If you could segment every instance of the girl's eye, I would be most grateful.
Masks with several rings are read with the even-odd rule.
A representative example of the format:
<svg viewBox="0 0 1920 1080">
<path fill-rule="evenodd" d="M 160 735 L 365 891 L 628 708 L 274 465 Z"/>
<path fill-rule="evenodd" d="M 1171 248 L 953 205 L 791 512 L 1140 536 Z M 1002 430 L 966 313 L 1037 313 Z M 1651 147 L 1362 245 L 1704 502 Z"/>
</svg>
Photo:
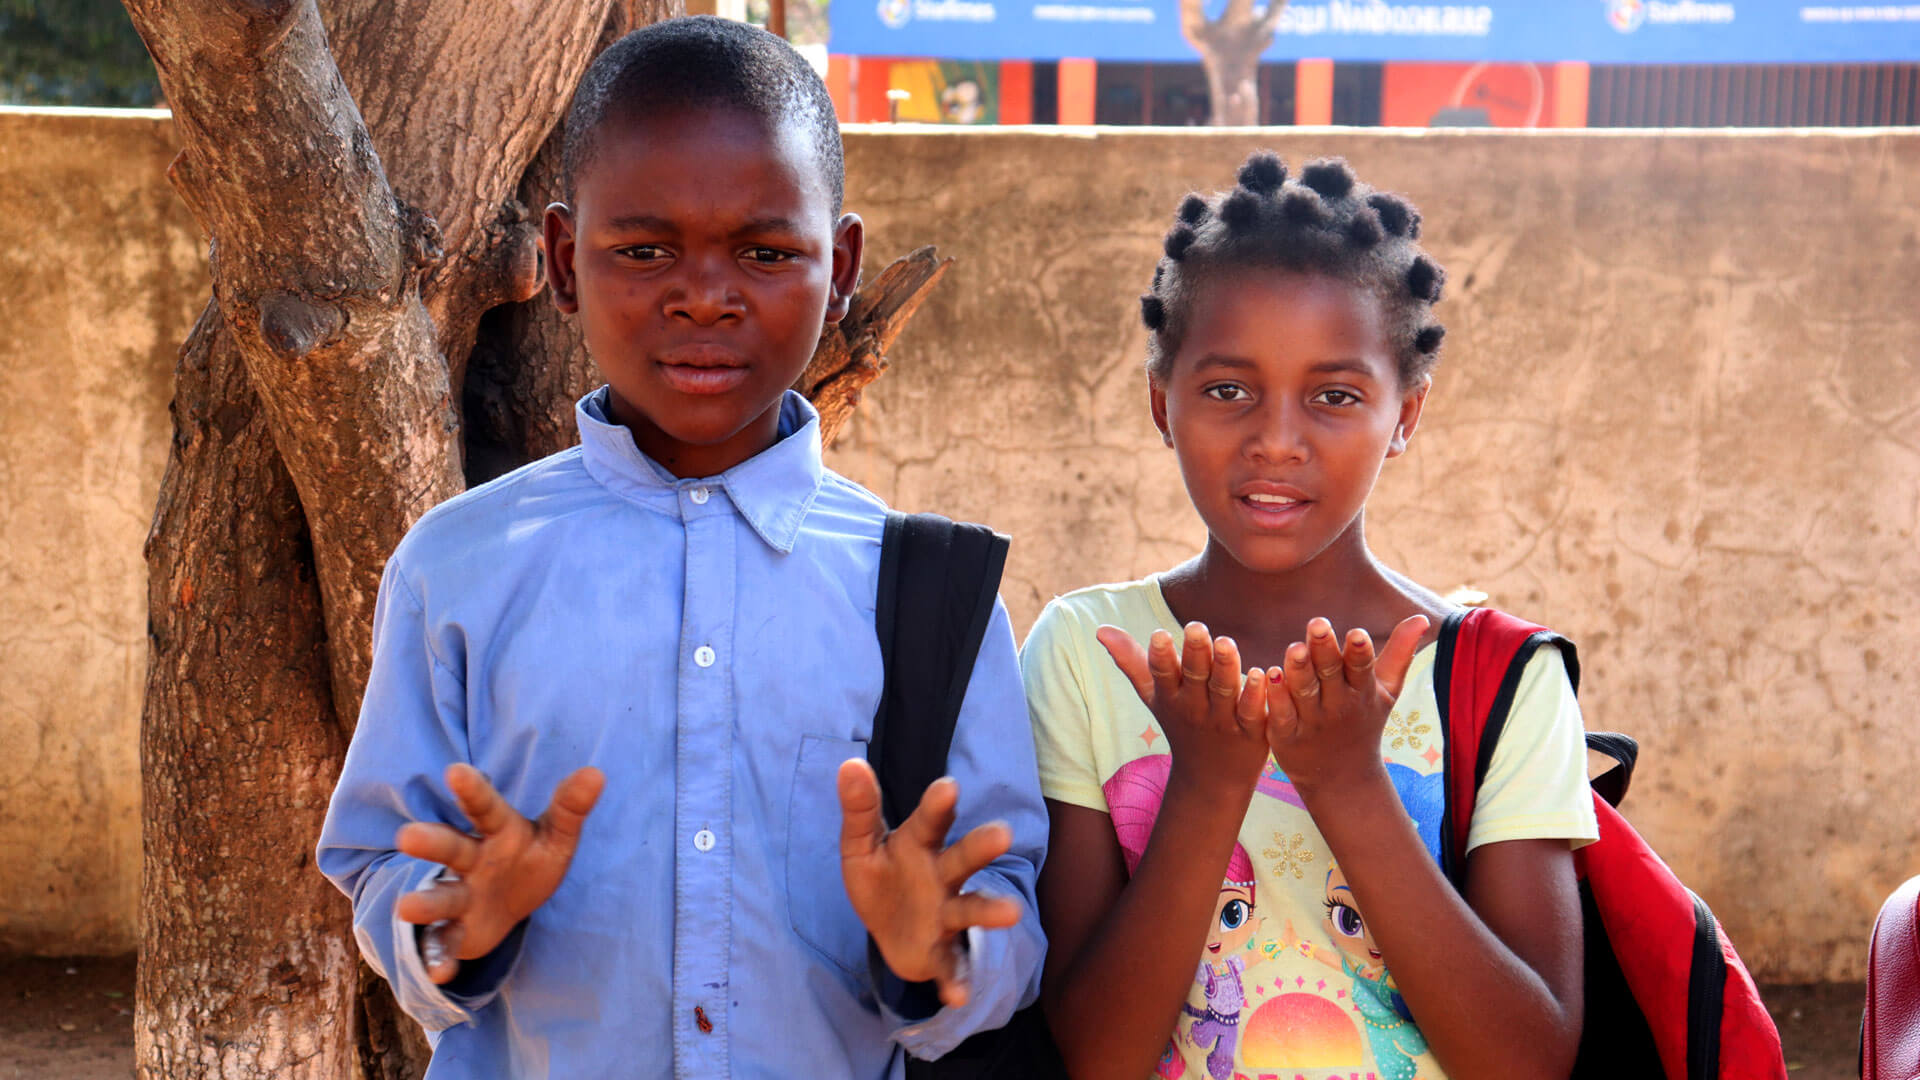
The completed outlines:
<svg viewBox="0 0 1920 1080">
<path fill-rule="evenodd" d="M 1231 931 L 1239 928 L 1244 925 L 1251 909 L 1244 899 L 1233 899 L 1223 907 L 1220 914 L 1220 924 L 1223 929 Z"/>
<path fill-rule="evenodd" d="M 1230 402 L 1244 400 L 1249 396 L 1244 388 L 1234 384 L 1226 383 L 1208 387 L 1203 390 L 1203 394 L 1216 400 L 1224 402 Z"/>
<path fill-rule="evenodd" d="M 1345 407 L 1360 403 L 1360 399 L 1357 395 L 1349 391 L 1340 389 L 1327 389 L 1316 395 L 1313 401 L 1335 407 Z"/>
<path fill-rule="evenodd" d="M 617 253 L 635 261 L 646 262 L 655 261 L 668 257 L 665 249 L 656 245 L 645 244 L 641 245 L 633 245 L 617 249 Z"/>
<path fill-rule="evenodd" d="M 769 247 L 755 247 L 748 250 L 748 257 L 753 261 L 765 264 L 775 264 L 786 261 L 792 257 L 790 253 Z"/>
<path fill-rule="evenodd" d="M 1346 905 L 1335 903 L 1330 914 L 1335 929 L 1345 937 L 1360 937 L 1364 929 L 1360 915 L 1355 909 Z"/>
</svg>

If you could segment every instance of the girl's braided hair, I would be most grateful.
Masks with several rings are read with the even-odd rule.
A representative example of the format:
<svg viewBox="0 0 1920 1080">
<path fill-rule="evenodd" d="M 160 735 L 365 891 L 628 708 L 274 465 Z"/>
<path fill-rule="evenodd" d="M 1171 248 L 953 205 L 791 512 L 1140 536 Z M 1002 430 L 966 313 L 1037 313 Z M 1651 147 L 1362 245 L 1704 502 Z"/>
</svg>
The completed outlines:
<svg viewBox="0 0 1920 1080">
<path fill-rule="evenodd" d="M 1418 210 L 1398 195 L 1376 191 L 1358 180 L 1344 158 L 1325 158 L 1308 163 L 1297 178 L 1289 178 L 1284 162 L 1269 150 L 1252 154 L 1239 170 L 1237 188 L 1208 198 L 1192 192 L 1180 204 L 1177 222 L 1167 234 L 1150 291 L 1141 297 L 1142 318 L 1150 333 L 1148 371 L 1157 380 L 1165 380 L 1187 329 L 1196 295 L 1211 277 L 1239 270 L 1268 270 L 1329 276 L 1373 291 L 1381 301 L 1402 384 L 1410 387 L 1435 365 L 1445 328 L 1432 319 L 1431 306 L 1440 299 L 1446 272 L 1418 246 L 1421 222 Z"/>
</svg>

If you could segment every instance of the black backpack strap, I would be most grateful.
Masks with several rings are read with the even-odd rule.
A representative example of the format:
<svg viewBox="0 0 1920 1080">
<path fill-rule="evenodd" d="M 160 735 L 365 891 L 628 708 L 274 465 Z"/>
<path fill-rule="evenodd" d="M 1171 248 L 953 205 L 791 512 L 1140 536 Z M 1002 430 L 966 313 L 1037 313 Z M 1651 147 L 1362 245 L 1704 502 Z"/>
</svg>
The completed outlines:
<svg viewBox="0 0 1920 1080">
<path fill-rule="evenodd" d="M 1614 732 L 1589 732 L 1586 736 L 1586 743 L 1589 750 L 1603 754 L 1617 762 L 1615 766 L 1591 780 L 1591 787 L 1610 805 L 1618 807 L 1628 790 L 1638 753 L 1638 742 L 1626 734 Z"/>
<path fill-rule="evenodd" d="M 1577 695 L 1580 678 L 1579 656 L 1573 643 L 1555 632 L 1523 623 L 1496 611 L 1457 611 L 1444 618 L 1438 638 L 1434 671 L 1435 693 L 1446 752 L 1444 759 L 1441 864 L 1444 875 L 1464 895 L 1466 882 L 1465 821 L 1470 819 L 1513 706 L 1524 672 L 1542 645 L 1558 647 L 1571 685 Z M 1482 711 L 1476 716 L 1455 715 L 1461 701 L 1454 685 L 1456 678 L 1469 680 L 1466 698 Z M 1499 682 L 1489 702 L 1484 696 L 1485 664 L 1502 663 Z M 1469 618 L 1478 616 L 1482 621 L 1471 636 L 1466 633 Z M 1501 638 L 1507 645 L 1491 643 L 1489 636 Z M 1492 629 L 1485 626 L 1488 619 L 1499 619 Z"/>
<path fill-rule="evenodd" d="M 912 814 L 927 786 L 944 774 L 955 726 L 995 602 L 1009 546 L 1008 538 L 980 525 L 957 523 L 938 515 L 889 512 L 884 531 L 875 619 L 883 663 L 884 685 L 869 744 L 868 759 L 879 777 L 884 815 L 891 828 Z"/>
</svg>

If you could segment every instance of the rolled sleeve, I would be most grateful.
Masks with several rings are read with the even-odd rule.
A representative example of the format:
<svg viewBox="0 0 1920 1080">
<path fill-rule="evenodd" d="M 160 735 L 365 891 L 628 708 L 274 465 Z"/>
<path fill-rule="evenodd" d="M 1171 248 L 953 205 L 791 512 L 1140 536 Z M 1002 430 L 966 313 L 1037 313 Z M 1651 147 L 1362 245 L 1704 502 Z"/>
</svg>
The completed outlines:
<svg viewBox="0 0 1920 1080">
<path fill-rule="evenodd" d="M 894 1027 L 893 1038 L 917 1059 L 936 1060 L 975 1033 L 1004 1026 L 1016 1011 L 1035 1001 L 1046 947 L 1035 904 L 1035 883 L 1045 855 L 1047 819 L 1036 770 L 1032 735 L 1009 618 L 998 600 L 970 680 L 949 753 L 949 772 L 960 786 L 958 813 L 950 841 L 987 822 L 1003 821 L 1012 833 L 1012 848 L 969 880 L 965 890 L 1012 898 L 1022 906 L 1019 924 L 1003 930 L 970 929 L 966 938 L 969 984 L 968 1003 L 958 1008 L 942 1007 L 920 1020 L 895 1010 L 918 1012 L 900 992 L 876 992 L 883 1014 Z M 876 991 L 893 989 L 876 955 L 873 959 Z"/>
<path fill-rule="evenodd" d="M 370 966 L 389 981 L 401 1008 L 431 1032 L 468 1022 L 496 996 L 519 954 L 518 931 L 487 957 L 462 963 L 461 975 L 447 988 L 430 981 L 416 943 L 417 927 L 399 919 L 395 908 L 401 895 L 429 886 L 441 867 L 403 855 L 393 848 L 400 826 L 419 821 L 471 827 L 443 792 L 441 780 L 448 765 L 469 760 L 464 721 L 463 682 L 457 670 L 436 656 L 422 605 L 405 581 L 397 554 L 384 574 L 376 607 L 372 666 L 358 724 L 330 805 L 315 857 L 319 870 L 352 901 L 355 940 Z"/>
</svg>

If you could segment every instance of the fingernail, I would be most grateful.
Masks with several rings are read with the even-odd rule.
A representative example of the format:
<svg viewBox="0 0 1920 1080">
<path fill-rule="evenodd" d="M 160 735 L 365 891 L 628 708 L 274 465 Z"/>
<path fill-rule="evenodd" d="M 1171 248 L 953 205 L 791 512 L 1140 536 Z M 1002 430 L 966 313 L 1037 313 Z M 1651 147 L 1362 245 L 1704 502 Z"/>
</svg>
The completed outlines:
<svg viewBox="0 0 1920 1080">
<path fill-rule="evenodd" d="M 423 948 L 423 958 L 427 967 L 431 969 L 440 967 L 446 962 L 447 958 L 446 948 L 439 936 L 437 930 L 429 929 Z"/>
</svg>

